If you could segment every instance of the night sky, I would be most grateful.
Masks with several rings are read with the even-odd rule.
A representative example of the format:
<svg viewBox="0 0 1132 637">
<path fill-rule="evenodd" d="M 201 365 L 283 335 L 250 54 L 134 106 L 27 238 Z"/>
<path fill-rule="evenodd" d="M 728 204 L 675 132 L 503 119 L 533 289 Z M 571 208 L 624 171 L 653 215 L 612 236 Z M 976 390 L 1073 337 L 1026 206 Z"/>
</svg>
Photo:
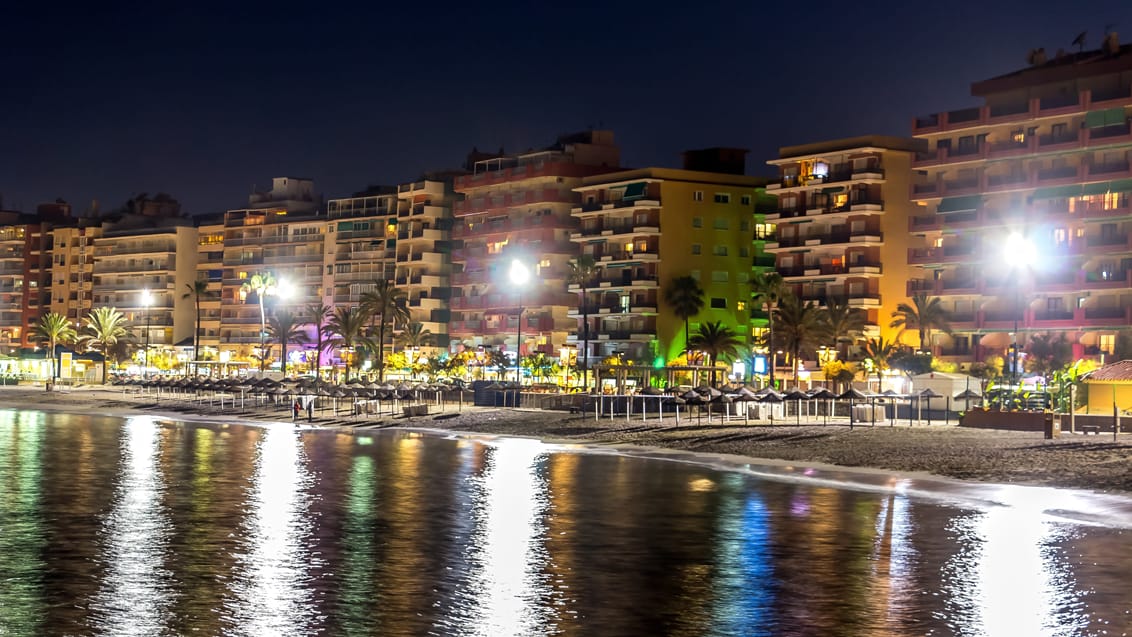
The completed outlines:
<svg viewBox="0 0 1132 637">
<path fill-rule="evenodd" d="M 62 197 L 83 212 L 95 198 L 106 211 L 138 192 L 169 192 L 193 214 L 243 206 L 253 186 L 265 188 L 273 176 L 309 176 L 326 197 L 347 196 L 369 184 L 406 182 L 428 170 L 458 167 L 470 148 L 513 151 L 546 145 L 558 134 L 598 126 L 615 130 L 625 166 L 678 165 L 680 150 L 721 145 L 749 148 L 748 173 L 765 174 L 779 146 L 871 133 L 909 135 L 912 116 L 973 105 L 969 83 L 1021 68 L 1031 47 L 1072 50 L 1073 37 L 1087 30 L 1087 48 L 1097 48 L 1107 24 L 1132 43 L 1132 4 L 1125 0 L 994 2 L 755 2 L 629 3 L 471 2 L 459 3 L 274 4 L 255 8 L 208 7 L 198 3 L 84 4 L 9 2 L 0 7 L 0 188 L 4 208 L 30 210 L 40 202 Z"/>
</svg>

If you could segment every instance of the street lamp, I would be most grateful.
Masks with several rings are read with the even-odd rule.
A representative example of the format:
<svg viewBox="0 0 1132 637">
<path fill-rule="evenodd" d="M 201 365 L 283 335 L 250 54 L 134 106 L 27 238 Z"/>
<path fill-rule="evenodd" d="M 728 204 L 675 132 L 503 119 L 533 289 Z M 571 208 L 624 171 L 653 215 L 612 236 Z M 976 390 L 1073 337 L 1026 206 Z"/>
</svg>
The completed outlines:
<svg viewBox="0 0 1132 637">
<path fill-rule="evenodd" d="M 1036 261 L 1036 250 L 1034 245 L 1028 238 L 1016 232 L 1009 235 L 1005 244 L 1005 260 L 1015 271 L 1015 289 L 1014 328 L 1012 333 L 1011 376 L 1014 385 L 1017 386 L 1020 373 L 1018 366 L 1019 353 L 1018 347 L 1019 314 L 1021 310 L 1021 279 L 1022 269 L 1030 266 Z"/>
<path fill-rule="evenodd" d="M 511 266 L 509 276 L 516 289 L 518 301 L 517 339 L 515 368 L 516 370 L 516 381 L 517 385 L 521 385 L 520 365 L 521 359 L 521 319 L 523 310 L 522 303 L 522 287 L 526 284 L 529 279 L 530 273 L 526 265 L 517 259 L 513 259 Z"/>
<path fill-rule="evenodd" d="M 149 357 L 150 339 L 151 313 L 150 309 L 153 303 L 153 295 L 147 288 L 142 290 L 141 301 L 141 305 L 145 308 L 146 324 L 144 352 L 144 360 L 143 377 L 148 378 Z"/>
</svg>

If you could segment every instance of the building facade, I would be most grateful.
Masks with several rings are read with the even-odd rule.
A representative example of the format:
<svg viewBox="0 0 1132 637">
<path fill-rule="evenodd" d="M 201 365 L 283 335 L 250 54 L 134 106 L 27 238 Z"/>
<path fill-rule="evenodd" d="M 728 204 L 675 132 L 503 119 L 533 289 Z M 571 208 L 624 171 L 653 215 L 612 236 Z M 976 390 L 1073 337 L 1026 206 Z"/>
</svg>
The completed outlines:
<svg viewBox="0 0 1132 637">
<path fill-rule="evenodd" d="M 1132 148 L 1129 110 L 1132 105 L 1132 48 L 1118 46 L 1113 33 L 1100 50 L 1065 54 L 1048 60 L 1036 55 L 1030 68 L 972 84 L 972 94 L 983 101 L 980 106 L 916 118 L 913 133 L 928 145 L 913 166 L 925 176 L 911 191 L 919 210 L 908 226 L 915 240 L 908 257 L 917 270 L 908 290 L 939 298 L 951 315 L 952 338 L 942 337 L 938 354 L 963 362 L 1006 353 L 1016 343 L 1024 344 L 1035 334 L 1065 335 L 1077 356 L 1113 354 L 1118 337 L 1132 326 L 1132 178 L 1128 156 Z M 1007 238 L 1013 235 L 1038 256 L 1029 264 Z"/>
<path fill-rule="evenodd" d="M 576 189 L 581 202 L 571 210 L 579 225 L 571 235 L 576 254 L 592 257 L 598 272 L 583 294 L 582 285 L 572 283 L 568 289 L 579 296 L 568 314 L 579 321 L 568 342 L 577 345 L 579 361 L 591 366 L 611 356 L 645 365 L 672 363 L 680 357 L 685 349 L 684 321 L 664 302 L 664 293 L 673 279 L 689 275 L 698 280 L 705 293 L 703 310 L 689 322 L 689 330 L 694 336 L 700 324 L 718 321 L 748 342 L 752 315 L 750 278 L 755 262 L 755 201 L 763 189 L 764 179 L 739 175 L 667 168 L 645 168 L 587 177 Z"/>
<path fill-rule="evenodd" d="M 907 301 L 906 284 L 908 277 L 908 221 L 914 211 L 908 195 L 913 177 L 911 165 L 917 151 L 924 146 L 919 140 L 879 136 L 868 136 L 781 148 L 779 158 L 768 162 L 779 169 L 779 181 L 767 185 L 767 193 L 778 196 L 778 209 L 766 216 L 766 222 L 775 224 L 776 239 L 765 244 L 766 252 L 775 255 L 776 268 L 795 295 L 822 308 L 836 298 L 866 313 L 865 337 L 897 338 L 890 326 L 898 304 Z"/>
<path fill-rule="evenodd" d="M 578 324 L 569 311 L 578 298 L 567 291 L 568 264 L 576 255 L 576 244 L 570 239 L 577 226 L 572 211 L 577 201 L 576 189 L 585 177 L 616 170 L 621 157 L 611 132 L 595 130 L 561 137 L 549 148 L 523 153 L 470 157 L 469 173 L 455 178 L 454 190 L 465 198 L 454 205 L 450 339 L 472 347 L 492 347 L 523 355 L 537 351 L 556 356 Z M 532 278 L 522 287 L 514 286 L 508 278 L 512 262 L 517 260 L 529 270 Z"/>
</svg>

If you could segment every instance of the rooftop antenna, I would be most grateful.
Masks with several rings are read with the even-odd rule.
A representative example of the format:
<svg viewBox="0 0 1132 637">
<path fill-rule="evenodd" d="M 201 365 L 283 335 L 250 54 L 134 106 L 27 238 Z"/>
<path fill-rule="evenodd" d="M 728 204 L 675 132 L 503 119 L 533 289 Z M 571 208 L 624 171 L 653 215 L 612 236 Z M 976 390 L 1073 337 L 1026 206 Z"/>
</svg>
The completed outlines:
<svg viewBox="0 0 1132 637">
<path fill-rule="evenodd" d="M 1075 37 L 1071 44 L 1078 46 L 1079 52 L 1082 52 L 1085 45 L 1085 40 L 1087 31 L 1083 31 Z"/>
</svg>

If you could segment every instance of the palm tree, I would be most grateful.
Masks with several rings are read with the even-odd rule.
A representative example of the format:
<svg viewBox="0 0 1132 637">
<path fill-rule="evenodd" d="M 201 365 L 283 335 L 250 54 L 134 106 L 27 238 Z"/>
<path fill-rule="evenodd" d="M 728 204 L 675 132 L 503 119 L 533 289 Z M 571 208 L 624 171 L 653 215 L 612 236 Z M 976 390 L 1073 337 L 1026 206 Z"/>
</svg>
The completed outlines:
<svg viewBox="0 0 1132 637">
<path fill-rule="evenodd" d="M 769 354 L 769 383 L 771 387 L 775 387 L 775 356 L 776 346 L 774 338 L 774 311 L 782 297 L 789 293 L 782 276 L 778 272 L 768 271 L 756 275 L 752 281 L 752 298 L 759 303 L 760 308 L 765 307 L 768 319 L 768 332 L 766 342 Z"/>
<path fill-rule="evenodd" d="M 117 308 L 107 307 L 100 307 L 92 310 L 85 318 L 83 333 L 78 339 L 84 346 L 102 353 L 104 358 L 101 383 L 105 385 L 108 365 L 113 354 L 115 345 L 121 340 L 129 339 L 130 333 L 127 327 L 127 319 Z"/>
<path fill-rule="evenodd" d="M 73 341 L 76 337 L 76 332 L 68 320 L 64 315 L 55 312 L 51 312 L 43 316 L 35 329 L 35 334 L 40 340 L 48 342 L 50 358 L 52 366 L 52 379 L 57 378 L 59 374 L 55 355 L 56 345 Z M 50 389 L 50 382 L 46 388 Z"/>
<path fill-rule="evenodd" d="M 393 329 L 408 322 L 410 318 L 407 294 L 403 289 L 397 288 L 390 280 L 376 280 L 374 289 L 363 294 L 361 301 L 361 306 L 369 319 L 378 319 L 378 336 L 376 344 L 377 362 L 379 380 L 383 380 L 384 374 L 384 349 L 386 326 L 391 324 Z"/>
<path fill-rule="evenodd" d="M 780 339 L 791 354 L 791 361 L 795 383 L 797 384 L 801 352 L 813 350 L 825 335 L 826 331 L 818 309 L 810 300 L 804 303 L 794 295 L 781 297 L 775 312 L 777 321 L 779 325 Z"/>
<path fill-rule="evenodd" d="M 914 329 L 918 331 L 921 350 L 930 351 L 930 338 L 932 330 L 939 330 L 947 334 L 951 334 L 949 319 L 949 314 L 937 297 L 929 298 L 926 294 L 918 293 L 911 298 L 912 304 L 902 303 L 898 305 L 892 321 L 890 327 L 901 329 L 901 333 L 907 329 Z"/>
<path fill-rule="evenodd" d="M 689 319 L 699 313 L 704 305 L 704 291 L 697 279 L 689 275 L 685 275 L 672 279 L 664 294 L 666 303 L 671 306 L 672 312 L 684 322 L 685 342 L 685 351 L 689 350 Z"/>
<path fill-rule="evenodd" d="M 419 322 L 412 322 L 394 339 L 406 350 L 418 351 L 420 348 L 434 345 L 436 336 Z M 411 369 L 417 361 L 411 360 L 409 362 Z"/>
<path fill-rule="evenodd" d="M 542 352 L 536 352 L 524 358 L 524 366 L 531 370 L 532 375 L 537 382 L 540 378 L 544 380 L 552 373 L 555 361 Z"/>
<path fill-rule="evenodd" d="M 847 360 L 849 345 L 853 342 L 855 337 L 861 334 L 865 328 L 867 317 L 861 309 L 850 307 L 846 298 L 842 297 L 831 297 L 827 299 L 826 307 L 822 314 L 823 321 L 829 337 L 837 351 L 839 360 Z M 842 353 L 842 345 L 846 346 Z"/>
<path fill-rule="evenodd" d="M 260 369 L 261 375 L 266 369 L 267 354 L 265 347 L 266 329 L 265 298 L 268 292 L 276 286 L 276 280 L 270 272 L 255 274 L 244 282 L 240 288 L 241 294 L 246 295 L 252 291 L 256 294 L 259 306 L 261 317 L 260 344 Z"/>
<path fill-rule="evenodd" d="M 316 358 L 314 370 L 316 379 L 320 378 L 321 361 L 321 357 L 326 345 L 327 330 L 327 323 L 329 318 L 333 312 L 333 307 L 327 305 L 321 301 L 310 304 L 307 308 L 307 312 L 310 316 L 309 324 L 314 328 L 315 346 Z"/>
<path fill-rule="evenodd" d="M 336 308 L 333 314 L 329 319 L 326 326 L 327 333 L 333 336 L 327 344 L 333 347 L 352 351 L 363 342 L 363 332 L 365 328 L 367 316 L 359 307 L 343 307 Z M 358 359 L 352 355 L 347 361 L 345 381 L 349 381 L 350 364 Z"/>
<path fill-rule="evenodd" d="M 589 340 L 588 303 L 588 287 L 598 273 L 598 269 L 592 255 L 583 254 L 569 263 L 569 269 L 567 275 L 567 283 L 580 286 L 581 300 L 580 308 L 583 319 L 583 331 L 582 336 L 583 342 L 582 357 L 583 387 L 588 387 L 588 356 L 589 352 L 588 345 Z"/>
<path fill-rule="evenodd" d="M 711 382 L 715 384 L 715 366 L 719 357 L 733 358 L 737 355 L 742 342 L 732 329 L 723 325 L 720 321 L 700 325 L 697 334 L 691 338 L 690 346 L 696 349 L 705 352 L 708 358 L 707 365 L 712 368 L 711 373 L 712 377 Z"/>
<path fill-rule="evenodd" d="M 306 325 L 290 311 L 285 309 L 275 310 L 269 322 L 269 329 L 271 340 L 279 343 L 281 347 L 281 373 L 286 377 L 287 369 L 288 344 L 292 343 L 303 344 L 309 339 L 301 326 Z"/>
<path fill-rule="evenodd" d="M 212 295 L 208 288 L 208 279 L 197 279 L 192 284 L 186 283 L 185 286 L 187 290 L 182 296 L 183 299 L 193 297 L 195 308 L 194 339 L 193 362 L 199 361 L 199 352 L 201 336 L 201 300 Z"/>
<path fill-rule="evenodd" d="M 863 352 L 865 356 L 865 360 L 870 362 L 873 370 L 876 374 L 878 380 L 877 391 L 881 391 L 882 376 L 883 372 L 889 368 L 888 361 L 898 350 L 897 342 L 885 339 L 883 336 L 879 338 L 871 338 L 865 343 Z"/>
</svg>

